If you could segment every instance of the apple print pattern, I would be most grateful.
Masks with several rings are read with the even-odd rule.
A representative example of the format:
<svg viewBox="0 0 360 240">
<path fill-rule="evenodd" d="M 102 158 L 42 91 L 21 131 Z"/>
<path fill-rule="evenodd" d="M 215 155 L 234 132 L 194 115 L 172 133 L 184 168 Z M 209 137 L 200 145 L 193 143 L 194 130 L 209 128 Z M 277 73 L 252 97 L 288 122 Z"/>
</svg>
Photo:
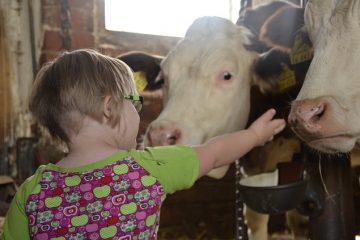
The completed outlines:
<svg viewBox="0 0 360 240">
<path fill-rule="evenodd" d="M 52 170 L 45 170 L 42 174 L 42 178 L 27 200 L 26 207 L 26 213 L 28 217 L 30 237 L 37 240 L 58 239 L 88 239 L 92 240 L 103 239 L 132 240 L 143 239 L 156 239 L 156 232 L 159 224 L 160 210 L 161 204 L 165 197 L 164 189 L 160 183 L 143 168 L 131 157 L 127 157 L 104 167 L 85 172 L 60 172 Z"/>
</svg>

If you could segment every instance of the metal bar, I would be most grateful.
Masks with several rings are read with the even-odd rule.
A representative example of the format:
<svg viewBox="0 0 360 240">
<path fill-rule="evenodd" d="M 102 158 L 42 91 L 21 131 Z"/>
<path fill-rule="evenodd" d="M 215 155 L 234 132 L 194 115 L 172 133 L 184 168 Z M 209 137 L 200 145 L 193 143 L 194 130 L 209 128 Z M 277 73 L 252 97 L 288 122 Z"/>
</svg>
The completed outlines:
<svg viewBox="0 0 360 240">
<path fill-rule="evenodd" d="M 247 227 L 244 220 L 244 213 L 243 208 L 244 210 L 244 204 L 242 200 L 241 201 L 241 196 L 239 188 L 239 184 L 242 177 L 240 160 L 235 161 L 235 167 L 236 167 L 235 171 L 236 175 L 235 182 L 236 180 L 235 187 L 235 197 L 236 197 L 235 201 L 236 221 L 236 239 L 241 240 L 248 240 L 247 229 Z"/>
</svg>

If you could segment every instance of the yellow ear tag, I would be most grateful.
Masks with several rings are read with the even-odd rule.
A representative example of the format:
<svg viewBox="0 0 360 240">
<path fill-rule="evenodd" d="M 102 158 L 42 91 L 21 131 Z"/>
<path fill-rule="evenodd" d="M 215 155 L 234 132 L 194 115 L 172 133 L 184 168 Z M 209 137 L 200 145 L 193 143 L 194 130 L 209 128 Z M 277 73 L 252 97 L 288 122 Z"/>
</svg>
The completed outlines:
<svg viewBox="0 0 360 240">
<path fill-rule="evenodd" d="M 294 45 L 291 51 L 290 58 L 291 63 L 292 65 L 310 60 L 312 59 L 313 55 L 313 51 L 312 47 L 305 43 L 303 41 L 300 34 L 296 34 Z"/>
<path fill-rule="evenodd" d="M 280 92 L 284 91 L 288 88 L 296 84 L 296 77 L 294 71 L 291 70 L 286 64 L 282 64 L 283 69 L 279 77 L 279 90 Z"/>
<path fill-rule="evenodd" d="M 138 93 L 141 93 L 146 87 L 148 83 L 147 79 L 146 81 L 145 73 L 143 72 L 134 72 L 134 77 L 135 83 Z"/>
</svg>

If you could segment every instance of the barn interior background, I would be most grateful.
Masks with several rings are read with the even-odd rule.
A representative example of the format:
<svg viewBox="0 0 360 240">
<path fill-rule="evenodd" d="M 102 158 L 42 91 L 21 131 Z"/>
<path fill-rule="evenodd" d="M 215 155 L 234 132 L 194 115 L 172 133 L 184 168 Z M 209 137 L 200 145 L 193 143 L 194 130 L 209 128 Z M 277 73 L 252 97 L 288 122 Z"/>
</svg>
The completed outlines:
<svg viewBox="0 0 360 240">
<path fill-rule="evenodd" d="M 61 51 L 82 48 L 93 48 L 111 56 L 116 56 L 120 54 L 135 50 L 160 55 L 166 55 L 171 48 L 178 42 L 180 38 L 139 34 L 135 33 L 107 31 L 105 27 L 104 16 L 104 0 L 20 0 L 16 1 L 0 1 L 0 143 L 0 216 L 4 217 L 14 192 L 13 184 L 21 184 L 24 179 L 31 175 L 39 164 L 57 161 L 61 155 L 61 150 L 54 151 L 54 146 L 39 130 L 27 112 L 27 100 L 28 91 L 35 75 L 43 63 L 52 59 Z M 235 235 L 235 171 L 233 166 L 221 181 L 205 177 L 198 181 L 193 188 L 169 196 L 163 207 L 159 235 L 159 239 L 233 239 Z M 270 216 L 275 221 L 270 221 L 270 232 L 287 231 L 284 222 L 284 216 L 280 215 Z M 146 111 L 141 115 L 142 121 L 139 136 L 144 133 L 146 124 L 155 118 L 161 108 L 155 108 L 153 112 Z M 359 184 L 354 184 L 356 200 L 360 198 Z M 360 209 L 360 201 L 355 201 L 356 209 Z M 267 1 L 253 1 L 253 6 Z M 356 223 L 360 222 L 360 214 L 356 214 Z M 353 169 L 359 173 L 359 169 Z M 301 1 L 292 1 L 298 3 Z"/>
</svg>

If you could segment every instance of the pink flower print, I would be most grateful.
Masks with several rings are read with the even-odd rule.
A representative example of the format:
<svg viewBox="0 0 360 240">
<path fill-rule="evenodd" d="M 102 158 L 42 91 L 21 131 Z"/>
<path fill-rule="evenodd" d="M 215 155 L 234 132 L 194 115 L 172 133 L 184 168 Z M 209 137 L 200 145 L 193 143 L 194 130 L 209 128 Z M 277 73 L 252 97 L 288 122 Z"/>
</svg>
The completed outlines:
<svg viewBox="0 0 360 240">
<path fill-rule="evenodd" d="M 136 213 L 136 219 L 141 220 L 145 219 L 146 217 L 146 212 L 144 211 L 140 211 Z"/>
<path fill-rule="evenodd" d="M 120 227 L 123 232 L 129 232 L 135 229 L 136 227 L 136 220 L 134 219 L 130 219 L 130 220 L 126 222 L 121 224 L 121 227 Z"/>
<path fill-rule="evenodd" d="M 98 201 L 88 204 L 86 208 L 89 213 L 95 213 L 101 211 L 103 207 L 103 205 L 101 201 Z"/>
<path fill-rule="evenodd" d="M 133 180 L 136 179 L 140 178 L 139 177 L 139 172 L 130 172 L 128 175 L 129 178 Z"/>
<path fill-rule="evenodd" d="M 42 234 L 37 234 L 35 238 L 37 240 L 45 240 L 49 239 L 48 234 L 46 233 L 40 233 Z"/>
<path fill-rule="evenodd" d="M 85 230 L 88 232 L 94 232 L 98 230 L 98 225 L 95 223 L 91 224 L 86 225 Z"/>
<path fill-rule="evenodd" d="M 89 237 L 90 239 L 91 240 L 95 240 L 99 239 L 99 234 L 97 233 L 92 233 L 92 235 L 91 233 Z"/>
<path fill-rule="evenodd" d="M 80 187 L 80 191 L 83 192 L 87 192 L 91 190 L 92 189 L 92 185 L 89 183 L 84 183 L 86 184 L 81 184 Z"/>
<path fill-rule="evenodd" d="M 35 224 L 35 217 L 33 215 L 29 215 L 29 225 L 32 226 Z"/>
<path fill-rule="evenodd" d="M 134 197 L 138 202 L 142 202 L 148 200 L 150 198 L 150 194 L 149 190 L 145 189 L 145 190 L 138 192 L 137 191 Z"/>
<path fill-rule="evenodd" d="M 38 208 L 38 201 L 36 198 L 35 200 L 29 201 L 27 205 L 26 206 L 26 212 L 35 212 Z"/>
<path fill-rule="evenodd" d="M 107 166 L 102 169 L 104 174 L 105 175 L 109 176 L 110 175 L 114 172 L 112 170 L 113 166 Z"/>
<path fill-rule="evenodd" d="M 68 226 L 70 223 L 70 219 L 66 218 L 62 218 L 61 220 L 60 218 L 60 225 L 63 227 L 68 227 Z"/>
<path fill-rule="evenodd" d="M 165 193 L 163 186 L 159 185 L 161 186 L 156 187 L 158 188 L 156 189 L 159 195 L 164 195 Z"/>
<path fill-rule="evenodd" d="M 140 221 L 138 224 L 138 228 L 141 229 L 145 228 L 145 221 Z"/>
<path fill-rule="evenodd" d="M 40 200 L 38 203 L 38 208 L 41 209 L 44 207 L 44 201 Z"/>
<path fill-rule="evenodd" d="M 39 199 L 43 199 L 47 196 L 46 195 L 45 191 L 41 191 L 39 194 Z"/>
<path fill-rule="evenodd" d="M 125 203 L 126 197 L 124 194 L 121 194 L 113 196 L 112 200 L 111 200 L 112 202 L 115 206 Z"/>
<path fill-rule="evenodd" d="M 100 219 L 100 215 L 94 215 L 91 217 L 92 221 L 99 221 Z"/>
<path fill-rule="evenodd" d="M 139 180 L 135 180 L 132 185 L 135 189 L 139 189 L 138 188 L 142 187 L 142 185 L 140 181 Z"/>
<path fill-rule="evenodd" d="M 81 196 L 79 192 L 74 192 L 66 194 L 65 198 L 67 202 L 72 203 L 76 202 L 80 200 Z"/>
<path fill-rule="evenodd" d="M 44 172 L 42 175 L 42 179 L 46 182 L 51 182 L 52 181 L 54 177 L 51 172 Z"/>
<path fill-rule="evenodd" d="M 83 196 L 85 200 L 89 201 L 93 199 L 94 197 L 93 193 L 89 192 L 86 192 Z"/>
<path fill-rule="evenodd" d="M 47 225 L 43 225 L 40 227 L 43 232 L 49 231 L 50 229 L 50 225 L 46 224 Z"/>
<path fill-rule="evenodd" d="M 114 185 L 114 190 L 117 191 L 122 191 L 127 190 L 130 186 L 130 180 L 128 179 L 123 179 L 119 182 L 116 182 Z"/>
<path fill-rule="evenodd" d="M 64 215 L 63 214 L 62 212 L 58 212 L 55 214 L 55 218 L 58 219 L 62 219 Z"/>
<path fill-rule="evenodd" d="M 57 186 L 63 186 L 64 184 L 64 180 L 65 179 L 61 178 L 57 180 Z"/>
<path fill-rule="evenodd" d="M 92 181 L 93 180 L 93 176 L 91 175 L 87 175 L 85 176 L 84 177 L 85 181 Z"/>
<path fill-rule="evenodd" d="M 141 232 L 139 235 L 139 239 L 138 237 L 139 240 L 150 239 L 150 234 L 149 230 L 145 230 L 147 231 Z"/>
<path fill-rule="evenodd" d="M 114 216 L 118 215 L 119 213 L 119 207 L 114 207 L 110 209 L 110 214 Z"/>
<path fill-rule="evenodd" d="M 134 164 L 131 164 L 132 169 L 136 170 L 140 168 L 138 164 L 136 163 L 132 163 Z"/>
<path fill-rule="evenodd" d="M 152 191 L 151 193 L 151 197 L 155 198 L 158 194 L 157 191 Z"/>
<path fill-rule="evenodd" d="M 125 235 L 127 236 L 123 236 L 118 239 L 119 240 L 131 240 L 131 235 Z"/>
<path fill-rule="evenodd" d="M 108 210 L 109 209 L 114 205 L 110 202 L 106 202 L 104 205 L 104 209 Z"/>
<path fill-rule="evenodd" d="M 45 211 L 43 212 L 39 212 L 37 216 L 38 220 L 39 223 L 43 223 L 51 221 L 54 217 L 54 214 L 50 211 Z"/>
<path fill-rule="evenodd" d="M 69 206 L 64 208 L 63 212 L 65 216 L 73 216 L 77 214 L 78 213 L 78 209 L 74 204 L 73 206 Z"/>
<path fill-rule="evenodd" d="M 60 178 L 62 178 L 68 176 L 69 173 L 67 172 L 59 172 L 58 174 Z"/>
</svg>

